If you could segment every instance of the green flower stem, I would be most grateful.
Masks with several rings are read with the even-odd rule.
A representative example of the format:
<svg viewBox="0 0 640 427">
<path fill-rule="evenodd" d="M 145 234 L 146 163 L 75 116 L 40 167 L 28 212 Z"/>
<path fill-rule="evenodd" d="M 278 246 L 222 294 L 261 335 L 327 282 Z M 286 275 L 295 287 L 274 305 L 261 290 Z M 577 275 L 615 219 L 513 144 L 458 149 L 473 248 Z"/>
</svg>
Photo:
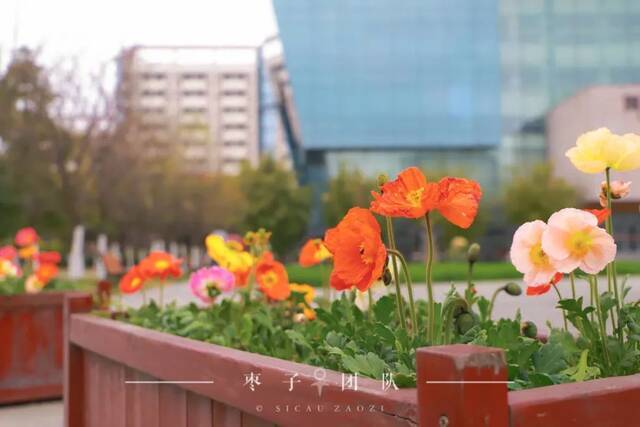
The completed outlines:
<svg viewBox="0 0 640 427">
<path fill-rule="evenodd" d="M 407 325 L 405 315 L 403 300 L 400 287 L 397 263 L 395 257 L 392 257 L 392 267 L 396 292 L 396 305 L 399 321 L 404 330 L 407 331 Z M 388 245 L 390 249 L 394 251 L 396 250 L 396 246 L 391 217 L 385 217 L 386 223 Z"/>
<path fill-rule="evenodd" d="M 571 272 L 570 275 L 570 281 L 571 285 L 572 297 L 575 301 L 576 298 L 576 294 L 575 281 L 575 277 L 574 272 Z"/>
<path fill-rule="evenodd" d="M 607 344 L 606 342 L 607 340 L 606 326 L 604 320 L 600 298 L 598 291 L 597 275 L 590 275 L 589 280 L 596 305 L 596 312 L 600 329 L 603 351 L 604 357 L 608 369 L 610 366 L 610 359 Z"/>
<path fill-rule="evenodd" d="M 401 264 L 404 274 L 405 279 L 407 284 L 409 300 L 410 311 L 412 326 L 412 334 L 414 337 L 418 329 L 417 316 L 414 301 L 412 286 L 412 280 L 409 271 L 408 265 L 403 255 L 399 251 L 395 250 L 390 250 L 389 253 L 399 260 Z"/>
<path fill-rule="evenodd" d="M 565 331 L 569 332 L 568 331 L 568 324 L 565 310 L 562 310 L 564 326 Z M 560 301 L 561 300 L 563 299 L 561 294 L 556 285 L 553 285 L 553 287 Z"/>
<path fill-rule="evenodd" d="M 435 339 L 435 303 L 433 295 L 432 273 L 433 265 L 433 253 L 434 249 L 433 236 L 433 231 L 428 211 L 425 216 L 425 223 L 427 236 L 428 250 L 426 261 L 426 277 L 428 296 L 429 313 L 428 314 L 428 330 L 427 339 L 433 342 Z"/>
<path fill-rule="evenodd" d="M 611 287 L 613 287 L 616 305 L 617 314 L 617 318 L 620 318 L 621 303 L 620 301 L 617 280 L 617 274 L 615 260 L 613 260 L 607 267 L 608 278 L 609 282 L 609 291 L 611 291 Z M 613 218 L 612 203 L 611 190 L 610 167 L 605 169 L 606 185 L 607 207 L 609 209 L 610 213 L 605 223 L 606 230 L 613 238 Z M 622 327 L 618 331 L 618 338 L 621 343 L 623 339 Z M 614 322 L 614 331 L 616 330 L 614 317 L 612 308 L 612 322 Z"/>
<path fill-rule="evenodd" d="M 491 320 L 492 316 L 492 312 L 494 305 L 496 299 L 498 294 L 505 289 L 504 285 L 503 287 L 498 288 L 493 294 L 490 301 L 487 312 L 487 316 L 488 320 Z"/>
</svg>

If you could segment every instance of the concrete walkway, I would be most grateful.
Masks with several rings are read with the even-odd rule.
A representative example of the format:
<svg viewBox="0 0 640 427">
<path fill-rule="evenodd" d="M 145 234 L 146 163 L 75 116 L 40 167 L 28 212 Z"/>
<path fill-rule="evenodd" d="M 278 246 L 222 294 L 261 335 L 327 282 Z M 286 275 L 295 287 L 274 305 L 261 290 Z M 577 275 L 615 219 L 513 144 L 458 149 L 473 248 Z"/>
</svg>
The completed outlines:
<svg viewBox="0 0 640 427">
<path fill-rule="evenodd" d="M 555 308 L 558 299 L 556 293 L 551 291 L 544 295 L 532 297 L 523 295 L 515 298 L 503 293 L 497 299 L 494 310 L 494 318 L 513 317 L 517 310 L 521 311 L 523 319 L 535 322 L 539 330 L 543 332 L 548 330 L 546 323 L 558 326 L 562 326 L 562 313 Z M 0 407 L 0 426 L 39 427 L 61 427 L 63 422 L 63 407 L 61 402 L 46 402 L 31 404 Z M 175 301 L 179 304 L 186 304 L 197 301 L 190 291 L 186 282 L 165 287 L 164 295 L 165 302 Z M 508 281 L 477 282 L 477 290 L 480 295 L 490 298 L 494 291 L 503 285 Z M 631 289 L 626 301 L 635 301 L 640 299 L 640 277 L 631 277 L 628 283 Z M 126 306 L 139 307 L 143 301 L 142 294 L 124 295 L 123 302 Z M 449 289 L 449 283 L 437 283 L 434 289 L 435 296 L 438 301 L 442 301 Z M 589 293 L 588 286 L 584 281 L 577 281 L 576 286 L 578 295 L 583 296 L 587 301 Z M 416 285 L 414 294 L 416 299 L 426 299 L 427 294 L 426 285 Z M 557 286 L 564 296 L 570 296 L 570 284 L 568 280 L 564 280 Z M 159 299 L 159 288 L 147 290 L 147 298 Z M 606 287 L 606 282 L 601 281 L 600 285 L 602 292 Z M 464 292 L 465 285 L 459 285 L 459 292 Z"/>
</svg>

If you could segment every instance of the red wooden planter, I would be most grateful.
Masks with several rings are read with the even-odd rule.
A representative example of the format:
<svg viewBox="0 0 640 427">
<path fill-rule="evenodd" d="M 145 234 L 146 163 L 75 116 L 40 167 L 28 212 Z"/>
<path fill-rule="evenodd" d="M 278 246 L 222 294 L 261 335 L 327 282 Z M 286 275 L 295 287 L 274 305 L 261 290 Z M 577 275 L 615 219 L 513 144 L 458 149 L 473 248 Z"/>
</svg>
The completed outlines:
<svg viewBox="0 0 640 427">
<path fill-rule="evenodd" d="M 640 399 L 640 375 L 553 386 L 526 391 L 508 392 L 503 351 L 499 349 L 457 345 L 419 349 L 418 356 L 418 389 L 384 390 L 382 382 L 359 377 L 357 391 L 343 386 L 349 375 L 187 339 L 85 314 L 71 315 L 66 356 L 65 421 L 68 427 L 132 426 L 286 426 L 530 426 L 627 426 L 637 422 Z M 246 382 L 251 373 L 260 378 L 253 391 Z"/>
<path fill-rule="evenodd" d="M 87 311 L 91 309 L 92 299 L 90 295 L 82 293 L 47 292 L 42 294 L 0 297 L 0 404 L 61 397 L 63 393 L 63 310 L 65 297 L 69 298 L 71 308 L 75 311 Z"/>
</svg>

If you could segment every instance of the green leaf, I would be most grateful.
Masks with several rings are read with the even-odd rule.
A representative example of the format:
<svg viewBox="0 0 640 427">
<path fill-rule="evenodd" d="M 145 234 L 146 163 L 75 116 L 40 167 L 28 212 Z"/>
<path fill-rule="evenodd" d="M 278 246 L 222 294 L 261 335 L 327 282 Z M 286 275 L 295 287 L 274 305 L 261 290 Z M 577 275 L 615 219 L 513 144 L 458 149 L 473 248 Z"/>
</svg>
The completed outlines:
<svg viewBox="0 0 640 427">
<path fill-rule="evenodd" d="M 533 356 L 535 370 L 539 373 L 552 374 L 557 373 L 566 368 L 566 363 L 564 359 L 564 352 L 561 346 L 548 343 L 542 346 Z"/>
<path fill-rule="evenodd" d="M 589 350 L 584 350 L 581 354 L 578 364 L 574 367 L 570 367 L 561 372 L 561 373 L 566 375 L 570 377 L 573 381 L 580 382 L 590 379 L 597 378 L 600 374 L 600 369 L 597 367 L 592 367 L 588 366 L 588 356 Z"/>
<path fill-rule="evenodd" d="M 383 324 L 389 324 L 394 314 L 396 308 L 396 304 L 394 299 L 390 295 L 385 295 L 376 302 L 374 306 L 374 314 L 377 321 Z"/>
</svg>

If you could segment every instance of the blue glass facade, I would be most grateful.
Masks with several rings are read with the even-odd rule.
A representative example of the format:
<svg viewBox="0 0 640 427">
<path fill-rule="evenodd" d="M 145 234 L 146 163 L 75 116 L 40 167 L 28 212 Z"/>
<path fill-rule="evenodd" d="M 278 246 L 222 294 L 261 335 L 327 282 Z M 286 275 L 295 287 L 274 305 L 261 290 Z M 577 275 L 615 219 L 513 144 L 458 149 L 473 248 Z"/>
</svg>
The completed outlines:
<svg viewBox="0 0 640 427">
<path fill-rule="evenodd" d="M 275 0 L 274 4 L 302 131 L 305 149 L 384 148 L 432 147 L 437 148 L 490 146 L 500 143 L 500 71 L 497 3 L 493 0 L 404 0 L 400 2 L 384 0 Z"/>
<path fill-rule="evenodd" d="M 383 172 L 393 175 L 403 168 L 415 164 L 436 175 L 448 170 L 476 179 L 486 187 L 495 188 L 509 176 L 514 165 L 532 164 L 545 158 L 544 117 L 554 105 L 590 85 L 640 82 L 640 0 L 273 0 L 302 132 L 302 142 L 307 154 L 307 176 L 317 188 L 344 163 L 372 175 Z"/>
</svg>

